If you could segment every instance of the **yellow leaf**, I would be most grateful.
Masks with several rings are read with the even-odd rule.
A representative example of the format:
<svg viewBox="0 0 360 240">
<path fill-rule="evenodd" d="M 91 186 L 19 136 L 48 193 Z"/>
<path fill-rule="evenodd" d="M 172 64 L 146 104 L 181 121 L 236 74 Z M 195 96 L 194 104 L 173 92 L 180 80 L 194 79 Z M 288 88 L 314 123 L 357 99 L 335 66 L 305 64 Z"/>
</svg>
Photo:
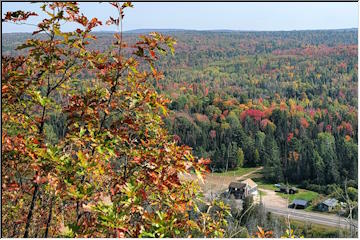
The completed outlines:
<svg viewBox="0 0 360 240">
<path fill-rule="evenodd" d="M 196 170 L 195 169 L 196 176 L 197 174 L 198 180 L 199 178 L 204 185 L 204 180 L 202 175 L 200 171 Z"/>
</svg>

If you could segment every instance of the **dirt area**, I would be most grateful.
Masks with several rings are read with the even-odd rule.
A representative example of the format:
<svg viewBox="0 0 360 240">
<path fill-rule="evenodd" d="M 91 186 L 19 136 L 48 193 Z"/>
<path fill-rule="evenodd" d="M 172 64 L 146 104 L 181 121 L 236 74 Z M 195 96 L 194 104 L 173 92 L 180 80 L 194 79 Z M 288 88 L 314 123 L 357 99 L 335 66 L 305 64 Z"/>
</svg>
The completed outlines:
<svg viewBox="0 0 360 240">
<path fill-rule="evenodd" d="M 234 178 L 229 176 L 218 176 L 214 174 L 207 174 L 204 179 L 204 183 L 203 183 L 199 180 L 195 174 L 191 174 L 187 175 L 181 175 L 180 178 L 182 180 L 189 180 L 198 181 L 199 184 L 204 193 L 204 194 L 217 193 L 222 192 L 228 188 L 230 182 L 234 181 Z"/>
<path fill-rule="evenodd" d="M 228 189 L 229 184 L 234 181 L 240 181 L 245 179 L 252 174 L 260 170 L 264 167 L 260 167 L 256 169 L 255 170 L 241 176 L 221 176 L 214 174 L 211 173 L 206 175 L 204 179 L 204 183 L 198 180 L 195 174 L 183 175 L 180 176 L 180 179 L 185 180 L 193 180 L 197 181 L 204 192 L 205 195 L 211 195 L 209 194 L 219 193 L 223 192 Z"/>
<path fill-rule="evenodd" d="M 266 194 L 262 196 L 262 202 L 263 202 L 265 206 L 270 207 L 282 208 L 287 209 L 288 204 L 286 199 L 283 198 L 278 195 L 276 195 L 276 192 L 272 190 L 269 190 L 260 188 L 258 189 Z"/>
<path fill-rule="evenodd" d="M 179 177 L 183 180 L 194 180 L 198 182 L 203 191 L 205 196 L 209 196 L 215 194 L 221 193 L 227 190 L 230 183 L 234 181 L 240 181 L 245 179 L 249 177 L 253 178 L 254 177 L 256 178 L 260 170 L 264 167 L 260 167 L 255 170 L 241 176 L 220 176 L 216 174 L 211 173 L 206 175 L 204 179 L 204 184 L 197 178 L 195 174 L 183 175 Z M 288 204 L 286 199 L 282 198 L 280 195 L 276 195 L 276 191 L 259 188 L 259 190 L 265 193 L 262 197 L 262 202 L 268 207 L 273 207 L 281 209 L 287 209 Z"/>
</svg>

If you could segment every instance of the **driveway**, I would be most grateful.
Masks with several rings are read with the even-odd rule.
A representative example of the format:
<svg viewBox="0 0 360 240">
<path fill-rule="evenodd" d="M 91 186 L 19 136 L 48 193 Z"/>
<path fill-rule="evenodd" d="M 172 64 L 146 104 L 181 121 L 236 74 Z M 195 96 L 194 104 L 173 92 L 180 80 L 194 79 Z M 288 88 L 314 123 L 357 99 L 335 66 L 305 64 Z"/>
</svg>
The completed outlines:
<svg viewBox="0 0 360 240">
<path fill-rule="evenodd" d="M 276 208 L 280 208 L 287 209 L 288 204 L 286 199 L 283 198 L 277 195 L 275 191 L 261 188 L 258 189 L 266 194 L 261 197 L 262 199 L 262 201 L 266 208 L 267 207 Z"/>
</svg>

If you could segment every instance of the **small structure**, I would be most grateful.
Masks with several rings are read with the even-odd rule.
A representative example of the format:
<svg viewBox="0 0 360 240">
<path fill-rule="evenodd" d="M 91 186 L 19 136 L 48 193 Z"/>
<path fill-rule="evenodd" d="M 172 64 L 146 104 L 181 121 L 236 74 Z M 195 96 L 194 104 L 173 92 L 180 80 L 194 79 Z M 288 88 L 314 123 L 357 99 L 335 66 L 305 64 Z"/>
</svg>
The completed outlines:
<svg viewBox="0 0 360 240">
<path fill-rule="evenodd" d="M 234 195 L 235 199 L 244 199 L 244 196 L 246 184 L 239 182 L 231 182 L 229 186 L 229 193 L 230 195 Z"/>
<path fill-rule="evenodd" d="M 246 196 L 251 195 L 258 195 L 257 186 L 257 185 L 252 179 L 248 178 L 248 179 L 242 181 L 242 183 L 246 184 L 245 193 Z"/>
<path fill-rule="evenodd" d="M 329 198 L 331 199 L 327 199 L 319 204 L 318 206 L 318 210 L 325 212 L 326 210 L 326 212 L 331 211 L 338 205 L 338 200 L 333 198 Z"/>
<path fill-rule="evenodd" d="M 292 203 L 288 206 L 291 208 L 298 209 L 305 209 L 308 205 L 308 201 L 300 199 L 294 199 Z"/>
<path fill-rule="evenodd" d="M 247 179 L 240 182 L 231 182 L 229 186 L 229 193 L 230 195 L 234 195 L 235 199 L 244 199 L 249 196 L 254 196 L 258 195 L 257 186 L 257 185 L 254 181 L 250 179 Z"/>
</svg>

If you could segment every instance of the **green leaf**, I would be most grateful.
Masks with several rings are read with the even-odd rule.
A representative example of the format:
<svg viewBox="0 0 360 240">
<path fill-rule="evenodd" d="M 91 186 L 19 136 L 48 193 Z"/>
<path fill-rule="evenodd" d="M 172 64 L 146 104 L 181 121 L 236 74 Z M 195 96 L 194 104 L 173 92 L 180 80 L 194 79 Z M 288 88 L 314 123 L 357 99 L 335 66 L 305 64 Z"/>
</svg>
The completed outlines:
<svg viewBox="0 0 360 240">
<path fill-rule="evenodd" d="M 104 152 L 103 148 L 100 146 L 99 147 L 98 145 L 97 150 L 100 154 L 103 154 Z"/>
<path fill-rule="evenodd" d="M 160 53 L 160 54 L 165 55 L 166 55 L 167 51 L 164 49 L 158 46 L 157 48 Z"/>
<path fill-rule="evenodd" d="M 83 126 L 82 128 L 81 126 L 80 131 L 80 132 L 79 136 L 82 137 L 86 131 Z"/>
<path fill-rule="evenodd" d="M 35 91 L 37 92 L 34 92 L 36 100 L 40 103 L 40 105 L 44 107 L 46 104 L 46 98 L 42 97 L 39 91 Z"/>
</svg>

